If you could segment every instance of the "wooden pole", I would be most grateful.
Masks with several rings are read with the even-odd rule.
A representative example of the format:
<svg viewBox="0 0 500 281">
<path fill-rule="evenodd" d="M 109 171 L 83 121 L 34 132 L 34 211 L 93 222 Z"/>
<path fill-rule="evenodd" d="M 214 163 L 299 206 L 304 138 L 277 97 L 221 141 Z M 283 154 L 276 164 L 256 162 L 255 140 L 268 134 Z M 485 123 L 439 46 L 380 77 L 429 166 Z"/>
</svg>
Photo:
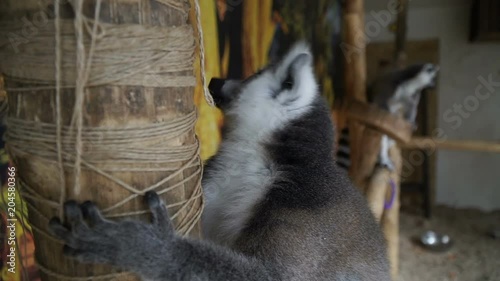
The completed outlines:
<svg viewBox="0 0 500 281">
<path fill-rule="evenodd" d="M 380 150 L 381 132 L 366 126 L 355 119 L 349 121 L 351 161 L 350 175 L 356 186 L 367 194 L 372 208 L 378 219 L 382 216 L 382 223 L 388 242 L 388 250 L 393 278 L 397 277 L 398 263 L 398 237 L 399 197 L 399 190 L 396 186 L 396 199 L 388 212 L 384 212 L 380 207 L 383 202 L 384 186 L 380 181 L 387 177 L 379 172 L 374 174 L 374 168 L 378 154 Z M 348 0 L 346 3 L 344 19 L 345 33 L 345 42 L 342 46 L 346 57 L 346 99 L 351 99 L 357 101 L 366 101 L 366 56 L 365 52 L 366 44 L 364 34 L 364 9 L 362 0 Z M 405 62 L 404 51 L 406 36 L 406 1 L 401 1 L 400 6 L 404 11 L 398 15 L 399 24 L 398 32 L 396 61 L 401 65 Z M 399 180 L 396 173 L 389 176 L 399 186 Z"/>
<path fill-rule="evenodd" d="M 386 198 L 393 197 L 394 199 L 390 207 L 384 211 L 381 221 L 382 228 L 386 237 L 388 249 L 388 253 L 391 269 L 391 275 L 393 280 L 397 280 L 399 272 L 399 222 L 400 200 L 400 176 L 402 168 L 402 156 L 400 148 L 395 145 L 390 149 L 390 157 L 396 169 L 389 174 L 389 179 L 394 184 L 394 188 L 388 188 Z"/>
<path fill-rule="evenodd" d="M 148 126 L 188 115 L 194 111 L 193 86 L 172 87 L 134 86 L 110 84 L 88 88 L 86 94 L 83 113 L 83 126 L 90 128 L 136 126 Z M 82 168 L 80 177 L 81 189 L 78 193 L 73 189 L 74 177 L 72 167 L 65 167 L 66 186 L 61 188 L 59 178 L 60 170 L 57 164 L 40 157 L 28 154 L 10 153 L 18 170 L 18 177 L 39 194 L 50 201 L 58 201 L 61 195 L 61 189 L 65 189 L 66 199 L 93 200 L 102 208 L 110 207 L 132 194 L 116 183 L 89 169 Z M 40 273 L 42 280 L 68 280 L 68 277 L 96 277 L 115 272 L 110 268 L 105 266 L 83 265 L 62 256 L 62 244 L 50 236 L 47 226 L 49 218 L 59 214 L 59 207 L 25 197 L 28 204 L 30 223 L 33 228 L 36 248 L 36 259 L 40 266 Z M 128 0 L 103 1 L 99 18 L 100 23 L 120 25 L 130 24 L 163 27 L 172 27 L 188 24 L 189 2 L 181 0 L 165 2 L 175 2 L 172 6 L 156 1 Z M 34 90 L 8 91 L 9 116 L 31 122 L 56 123 L 56 118 L 54 113 L 55 93 L 54 87 L 36 90 L 39 85 L 35 83 L 21 82 L 22 72 L 19 77 L 5 76 L 6 88 L 35 88 Z M 54 24 L 47 19 L 53 19 L 54 11 L 54 1 L 27 0 L 25 1 L 7 0 L 0 3 L 0 20 L 6 21 L 22 19 L 26 19 L 26 32 L 17 35 L 29 41 L 47 24 Z M 182 202 L 189 199 L 199 187 L 200 173 L 200 165 L 196 150 L 193 155 L 196 164 L 190 166 L 160 186 L 155 190 L 160 190 L 187 180 L 174 189 L 161 195 L 168 204 Z M 158 170 L 158 162 L 140 167 L 150 169 L 142 172 L 124 171 L 109 172 L 111 176 L 140 190 L 160 182 L 187 162 L 174 162 L 167 165 L 175 170 Z M 63 126 L 69 126 L 75 102 L 75 88 L 63 88 L 61 96 Z M 194 126 L 185 133 L 162 139 L 168 146 L 179 147 L 196 145 Z M 172 212 L 181 211 L 173 223 L 178 224 L 201 208 L 203 200 L 199 197 L 187 203 L 187 208 L 181 210 L 182 204 L 168 209 Z M 136 197 L 116 210 L 116 214 L 146 210 L 142 197 Z M 61 3 L 61 18 L 72 19 L 74 15 L 72 7 L 65 1 L 55 1 Z M 83 13 L 93 19 L 96 0 L 84 1 Z M 134 276 L 122 275 L 98 280 L 136 280 Z M 193 76 L 193 69 L 185 69 L 179 75 Z M 192 236 L 199 236 L 199 225 L 190 232 Z M 0 52 L 9 51 L 0 47 Z M 145 219 L 149 217 L 142 214 L 141 218 Z M 138 167 L 131 163 L 130 167 Z"/>
<path fill-rule="evenodd" d="M 378 157 L 381 145 L 381 139 L 383 134 L 376 129 L 364 126 L 361 137 L 361 145 L 357 147 L 358 155 L 357 164 L 356 169 L 352 178 L 355 184 L 362 192 L 366 194 L 369 182 L 374 172 L 375 165 L 377 164 Z"/>
<path fill-rule="evenodd" d="M 345 4 L 344 13 L 344 41 L 341 45 L 345 58 L 345 79 L 346 99 L 354 99 L 360 101 L 366 101 L 366 77 L 367 73 L 366 60 L 366 42 L 364 30 L 365 23 L 364 20 L 364 0 L 347 0 Z M 351 161 L 350 174 L 354 176 L 357 170 L 359 154 L 358 148 L 363 129 L 362 125 L 355 121 L 349 121 Z"/>
<path fill-rule="evenodd" d="M 342 43 L 342 49 L 347 63 L 345 67 L 346 88 L 346 92 L 349 97 L 362 101 L 366 101 L 366 40 L 364 30 L 364 0 L 346 0 L 344 15 L 345 35 L 344 43 Z"/>
<path fill-rule="evenodd" d="M 373 174 L 372 178 L 368 184 L 366 193 L 366 197 L 370 207 L 376 219 L 380 223 L 382 216 L 384 212 L 384 203 L 386 199 L 386 195 L 388 188 L 390 176 L 390 172 L 384 168 L 377 168 Z"/>
<path fill-rule="evenodd" d="M 442 149 L 449 150 L 470 151 L 485 152 L 500 153 L 500 142 L 474 141 L 476 140 L 443 140 L 421 137 L 414 137 L 407 143 L 402 143 L 401 147 L 405 149 L 427 149 L 431 150 Z"/>
<path fill-rule="evenodd" d="M 399 201 L 400 191 L 400 173 L 402 165 L 402 158 L 401 149 L 395 145 L 391 149 L 391 159 L 395 166 L 395 170 L 391 173 L 390 178 L 394 185 L 394 195 L 395 201 L 392 207 L 383 214 L 382 221 L 383 228 L 388 242 L 388 250 L 391 267 L 392 278 L 397 279 L 399 271 L 399 209 L 400 205 Z M 395 45 L 395 52 L 394 57 L 396 66 L 402 69 L 406 63 L 407 24 L 408 6 L 408 0 L 398 0 L 398 8 L 397 25 Z"/>
<path fill-rule="evenodd" d="M 396 34 L 395 47 L 394 60 L 399 67 L 403 67 L 406 60 L 406 56 L 405 49 L 406 51 L 407 33 L 407 26 L 408 4 L 408 0 L 398 0 L 398 10 L 397 21 Z"/>
<path fill-rule="evenodd" d="M 399 232 L 399 172 L 401 168 L 401 150 L 396 147 L 391 148 L 391 158 L 396 167 L 395 171 L 390 173 L 381 169 L 374 169 L 379 154 L 382 134 L 385 134 L 403 143 L 409 141 L 411 137 L 411 128 L 408 123 L 397 117 L 392 117 L 396 120 L 385 117 L 388 113 L 383 114 L 357 101 L 365 101 L 364 97 L 360 97 L 360 92 L 352 89 L 349 96 L 353 101 L 348 101 L 348 112 L 353 129 L 349 130 L 356 132 L 355 141 L 351 143 L 351 167 L 350 174 L 355 184 L 364 192 L 377 219 L 381 220 L 388 244 L 388 250 L 392 276 L 395 280 L 398 274 Z M 404 66 L 406 59 L 405 53 L 407 25 L 406 21 L 408 4 L 407 0 L 399 0 L 398 25 L 396 39 L 395 66 L 400 68 Z M 357 70 L 362 82 L 366 83 L 366 70 L 358 66 Z M 392 204 L 386 210 L 384 202 L 387 197 L 394 197 Z M 351 29 L 351 35 L 356 31 L 355 24 L 345 25 Z M 361 121 L 363 125 L 351 121 L 353 120 Z M 358 1 L 347 1 L 352 5 Z M 390 182 L 392 182 L 391 188 L 387 188 Z M 359 78 L 346 76 L 353 79 Z M 348 83 L 353 81 L 347 79 Z"/>
</svg>

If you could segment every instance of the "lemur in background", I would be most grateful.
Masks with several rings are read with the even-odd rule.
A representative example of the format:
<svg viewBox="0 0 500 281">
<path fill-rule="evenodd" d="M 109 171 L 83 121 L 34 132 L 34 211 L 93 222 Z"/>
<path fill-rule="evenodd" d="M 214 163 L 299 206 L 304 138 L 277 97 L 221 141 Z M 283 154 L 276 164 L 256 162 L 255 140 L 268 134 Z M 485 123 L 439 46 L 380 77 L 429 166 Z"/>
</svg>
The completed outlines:
<svg viewBox="0 0 500 281">
<path fill-rule="evenodd" d="M 414 64 L 402 70 L 395 70 L 380 76 L 368 87 L 367 94 L 368 102 L 374 104 L 380 108 L 388 111 L 393 114 L 402 116 L 416 128 L 416 118 L 418 110 L 418 106 L 422 91 L 428 88 L 435 87 L 437 74 L 439 70 L 438 66 L 428 63 L 426 64 Z M 350 164 L 349 132 L 347 127 L 341 131 L 339 139 L 339 146 L 337 152 L 337 164 L 348 171 Z M 379 164 L 393 170 L 394 166 L 389 157 L 389 149 L 394 144 L 394 140 L 390 139 L 387 135 L 383 135 L 381 142 L 381 148 L 379 156 Z"/>
<path fill-rule="evenodd" d="M 111 221 L 103 218 L 96 206 L 91 201 L 79 205 L 73 200 L 64 205 L 67 224 L 63 224 L 57 217 L 50 221 L 50 229 L 66 243 L 65 253 L 84 263 L 106 263 L 137 274 L 145 280 L 165 280 L 264 281 L 268 280 L 305 281 L 327 280 L 342 281 L 383 281 L 390 280 L 384 237 L 364 198 L 353 186 L 347 176 L 335 163 L 333 125 L 328 107 L 319 93 L 313 72 L 311 52 L 305 43 L 298 43 L 278 63 L 268 66 L 244 81 L 213 79 L 209 85 L 217 106 L 223 110 L 225 117 L 222 143 L 218 152 L 206 165 L 202 183 L 206 202 L 202 220 L 205 240 L 195 240 L 178 236 L 174 231 L 165 207 L 155 192 L 148 192 L 145 197 L 152 214 L 152 224 L 137 220 Z"/>
</svg>

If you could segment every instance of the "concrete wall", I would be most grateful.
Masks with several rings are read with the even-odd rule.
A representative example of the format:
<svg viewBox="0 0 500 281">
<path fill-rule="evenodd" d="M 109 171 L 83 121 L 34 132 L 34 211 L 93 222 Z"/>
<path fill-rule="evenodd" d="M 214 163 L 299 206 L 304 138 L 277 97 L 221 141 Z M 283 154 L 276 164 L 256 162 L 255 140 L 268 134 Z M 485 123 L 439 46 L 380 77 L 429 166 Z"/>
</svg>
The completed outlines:
<svg viewBox="0 0 500 281">
<path fill-rule="evenodd" d="M 409 40 L 439 38 L 440 42 L 440 64 L 441 68 L 438 93 L 438 126 L 449 139 L 500 141 L 500 42 L 492 43 L 468 43 L 470 8 L 470 1 L 460 0 L 411 0 L 410 5 L 408 34 Z M 437 154 L 437 184 L 436 197 L 437 203 L 457 207 L 473 207 L 485 210 L 500 209 L 500 154 L 476 152 L 448 151 L 440 150 Z M 385 22 L 380 20 L 380 14 L 389 14 L 380 11 L 389 11 L 387 1 L 377 0 L 368 0 L 366 6 L 366 23 L 372 25 L 372 30 L 366 33 L 371 41 L 393 41 L 395 35 L 382 26 Z M 493 85 L 486 86 L 484 80 L 491 80 Z M 376 23 L 383 27 L 377 32 Z"/>
</svg>

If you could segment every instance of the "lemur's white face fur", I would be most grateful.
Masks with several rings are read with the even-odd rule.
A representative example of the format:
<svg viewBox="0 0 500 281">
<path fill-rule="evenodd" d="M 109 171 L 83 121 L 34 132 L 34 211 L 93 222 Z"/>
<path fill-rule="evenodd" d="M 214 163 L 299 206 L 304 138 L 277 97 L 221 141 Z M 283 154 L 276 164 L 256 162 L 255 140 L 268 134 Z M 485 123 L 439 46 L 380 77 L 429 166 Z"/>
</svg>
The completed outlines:
<svg viewBox="0 0 500 281">
<path fill-rule="evenodd" d="M 439 66 L 432 64 L 429 63 L 421 65 L 415 65 L 411 66 L 404 70 L 410 77 L 400 85 L 404 91 L 395 94 L 398 95 L 411 96 L 417 94 L 415 93 L 420 93 L 423 89 L 435 87 L 436 81 L 436 77 L 439 70 Z M 400 98 L 397 95 L 396 98 Z"/>
<path fill-rule="evenodd" d="M 422 88 L 430 87 L 434 87 L 436 83 L 436 77 L 439 70 L 439 66 L 432 64 L 428 63 L 423 66 L 422 70 L 417 76 L 418 81 L 421 83 Z"/>
<path fill-rule="evenodd" d="M 307 44 L 302 42 L 293 46 L 287 54 L 277 64 L 269 66 L 243 81 L 233 80 L 212 79 L 209 87 L 217 106 L 223 110 L 225 117 L 225 122 L 230 129 L 244 130 L 246 136 L 263 136 L 273 131 L 288 121 L 296 118 L 306 112 L 317 94 L 317 85 L 315 81 L 312 65 L 312 56 Z"/>
</svg>

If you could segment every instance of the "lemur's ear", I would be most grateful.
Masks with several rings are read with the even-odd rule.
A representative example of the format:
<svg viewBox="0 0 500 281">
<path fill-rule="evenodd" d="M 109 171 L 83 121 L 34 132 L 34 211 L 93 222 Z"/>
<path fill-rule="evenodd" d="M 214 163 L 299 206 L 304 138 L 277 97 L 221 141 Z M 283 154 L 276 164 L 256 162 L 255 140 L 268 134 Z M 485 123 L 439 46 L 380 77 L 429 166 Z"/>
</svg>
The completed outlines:
<svg viewBox="0 0 500 281">
<path fill-rule="evenodd" d="M 297 55 L 292 61 L 289 68 L 289 71 L 294 74 L 301 70 L 302 68 L 306 66 L 310 66 L 312 62 L 312 55 L 309 53 L 301 53 Z"/>
<path fill-rule="evenodd" d="M 298 77 L 302 71 L 307 68 L 312 70 L 312 65 L 313 57 L 310 50 L 309 46 L 306 42 L 302 41 L 293 45 L 290 49 L 284 56 L 281 60 L 276 70 L 277 77 L 283 81 L 290 78 L 294 79 Z"/>
</svg>

